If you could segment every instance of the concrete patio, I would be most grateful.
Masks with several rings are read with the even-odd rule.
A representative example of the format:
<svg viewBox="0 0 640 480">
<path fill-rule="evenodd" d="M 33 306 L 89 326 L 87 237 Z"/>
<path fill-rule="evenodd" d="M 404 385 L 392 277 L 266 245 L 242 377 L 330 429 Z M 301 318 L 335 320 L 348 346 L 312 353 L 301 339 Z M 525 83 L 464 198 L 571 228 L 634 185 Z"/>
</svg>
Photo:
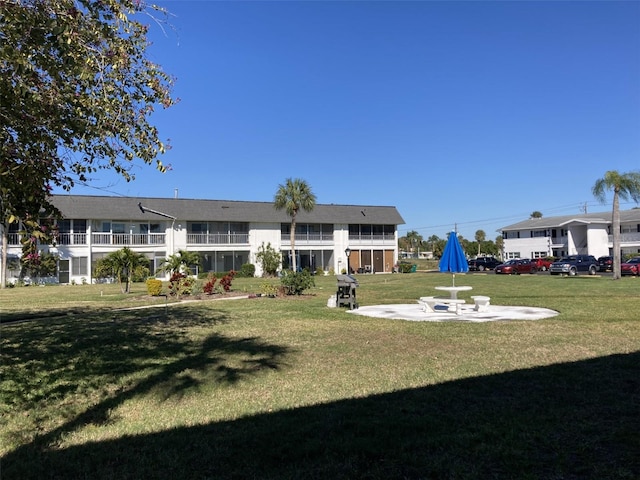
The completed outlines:
<svg viewBox="0 0 640 480">
<path fill-rule="evenodd" d="M 357 309 L 346 311 L 352 314 L 372 317 L 414 321 L 449 322 L 453 321 L 476 322 L 538 320 L 556 316 L 560 312 L 544 308 L 520 306 L 510 306 L 490 305 L 485 312 L 476 312 L 472 304 L 463 306 L 459 315 L 452 312 L 436 309 L 434 313 L 424 311 L 419 303 L 413 304 L 396 304 L 384 305 L 362 306 Z"/>
</svg>

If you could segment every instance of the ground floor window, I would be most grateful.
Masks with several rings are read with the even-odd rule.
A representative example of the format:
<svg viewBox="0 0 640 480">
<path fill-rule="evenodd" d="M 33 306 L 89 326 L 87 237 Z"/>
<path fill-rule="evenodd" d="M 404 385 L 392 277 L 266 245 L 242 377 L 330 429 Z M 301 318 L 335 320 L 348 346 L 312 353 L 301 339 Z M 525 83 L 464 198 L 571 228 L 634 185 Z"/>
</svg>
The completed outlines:
<svg viewBox="0 0 640 480">
<path fill-rule="evenodd" d="M 306 269 L 313 273 L 320 270 L 325 271 L 329 271 L 333 265 L 333 250 L 310 250 L 296 249 L 296 263 L 298 271 Z M 290 250 L 284 250 L 281 252 L 282 258 L 282 270 L 291 269 L 293 264 Z"/>
<path fill-rule="evenodd" d="M 88 275 L 88 257 L 72 257 L 71 261 L 72 276 L 84 276 Z"/>
<path fill-rule="evenodd" d="M 199 252 L 201 261 L 200 272 L 227 272 L 231 270 L 239 271 L 243 264 L 249 263 L 249 251 L 240 250 L 242 251 L 219 251 Z"/>
</svg>

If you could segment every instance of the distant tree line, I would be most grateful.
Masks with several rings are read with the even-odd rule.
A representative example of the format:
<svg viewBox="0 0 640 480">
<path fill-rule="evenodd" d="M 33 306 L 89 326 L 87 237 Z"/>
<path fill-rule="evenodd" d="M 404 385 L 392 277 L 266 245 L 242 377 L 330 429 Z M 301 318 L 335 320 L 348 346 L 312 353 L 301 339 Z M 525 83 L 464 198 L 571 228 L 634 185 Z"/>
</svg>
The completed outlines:
<svg viewBox="0 0 640 480">
<path fill-rule="evenodd" d="M 434 235 L 429 236 L 426 240 L 418 232 L 411 230 L 406 235 L 399 238 L 398 243 L 399 250 L 405 252 L 409 253 L 411 257 L 417 258 L 421 252 L 431 252 L 435 258 L 440 258 L 444 249 L 447 239 Z M 487 240 L 485 232 L 481 230 L 476 231 L 474 240 L 468 240 L 459 234 L 458 238 L 468 257 L 484 255 L 491 256 L 500 257 L 503 245 L 503 241 L 502 236 L 498 235 L 495 240 Z"/>
</svg>

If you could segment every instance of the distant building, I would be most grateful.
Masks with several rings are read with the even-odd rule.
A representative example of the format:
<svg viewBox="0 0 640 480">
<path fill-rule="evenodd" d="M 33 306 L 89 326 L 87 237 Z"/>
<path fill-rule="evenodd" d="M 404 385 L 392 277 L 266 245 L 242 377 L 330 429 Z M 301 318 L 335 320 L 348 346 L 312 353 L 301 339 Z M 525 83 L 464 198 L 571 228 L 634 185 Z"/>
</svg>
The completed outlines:
<svg viewBox="0 0 640 480">
<path fill-rule="evenodd" d="M 148 256 L 150 272 L 156 272 L 166 258 L 181 249 L 200 253 L 202 271 L 220 272 L 240 269 L 244 263 L 256 264 L 256 275 L 262 275 L 256 256 L 261 245 L 269 244 L 282 253 L 284 268 L 290 266 L 290 218 L 284 210 L 278 211 L 271 202 L 260 202 L 186 199 L 55 195 L 51 202 L 62 212 L 64 219 L 57 221 L 58 237 L 55 245 L 40 245 L 39 250 L 56 253 L 59 257 L 57 279 L 61 283 L 92 281 L 92 270 L 97 260 L 125 246 Z M 295 247 L 299 267 L 319 270 L 339 272 L 348 267 L 344 249 L 350 248 L 349 266 L 355 271 L 391 272 L 398 259 L 398 239 L 397 226 L 405 222 L 394 206 L 318 205 L 310 212 L 301 211 L 297 216 Z M 8 233 L 8 257 L 15 260 L 21 255 L 20 226 L 13 224 Z"/>
<path fill-rule="evenodd" d="M 548 256 L 559 257 L 572 254 L 588 254 L 596 257 L 612 255 L 613 248 L 612 231 L 612 212 L 607 212 L 550 217 L 534 218 L 500 228 L 504 242 L 504 259 L 517 258 L 539 258 Z M 620 211 L 621 225 L 621 254 L 640 253 L 640 209 Z"/>
</svg>

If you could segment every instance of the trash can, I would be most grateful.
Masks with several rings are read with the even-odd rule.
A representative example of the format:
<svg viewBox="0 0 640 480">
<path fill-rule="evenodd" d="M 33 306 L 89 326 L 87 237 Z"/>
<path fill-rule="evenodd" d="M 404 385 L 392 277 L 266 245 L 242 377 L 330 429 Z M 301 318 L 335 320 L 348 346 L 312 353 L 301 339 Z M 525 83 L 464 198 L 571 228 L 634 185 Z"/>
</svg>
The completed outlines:
<svg viewBox="0 0 640 480">
<path fill-rule="evenodd" d="M 356 297 L 356 288 L 359 286 L 357 281 L 352 275 L 337 275 L 337 282 L 336 305 L 337 307 L 348 306 L 350 310 L 358 308 Z"/>
</svg>

